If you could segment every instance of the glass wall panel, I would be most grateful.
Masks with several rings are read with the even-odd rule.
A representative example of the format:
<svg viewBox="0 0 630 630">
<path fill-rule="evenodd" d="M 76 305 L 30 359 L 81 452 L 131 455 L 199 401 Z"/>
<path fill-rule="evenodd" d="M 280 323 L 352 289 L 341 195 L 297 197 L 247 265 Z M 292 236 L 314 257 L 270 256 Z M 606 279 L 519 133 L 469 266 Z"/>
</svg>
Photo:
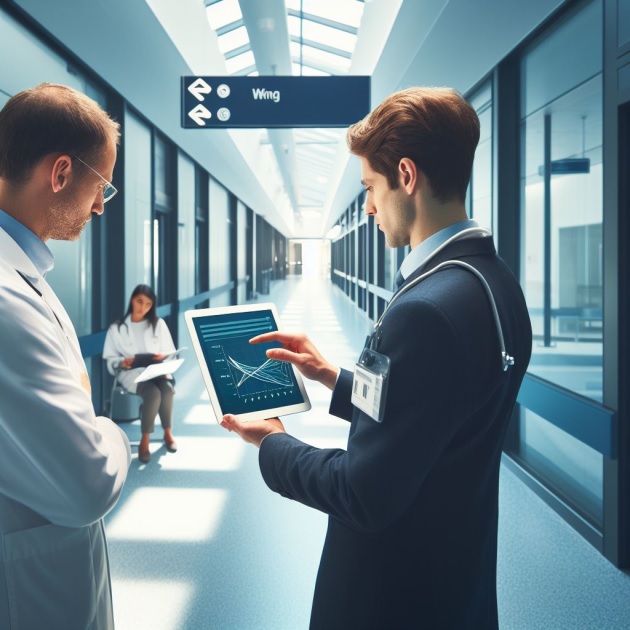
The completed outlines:
<svg viewBox="0 0 630 630">
<path fill-rule="evenodd" d="M 544 107 L 550 102 L 573 89 L 585 80 L 602 71 L 602 52 L 603 48 L 602 33 L 603 8 L 601 0 L 597 0 L 588 4 L 576 15 L 562 22 L 539 42 L 529 49 L 522 62 L 523 89 L 521 93 L 522 112 L 531 113 Z"/>
<path fill-rule="evenodd" d="M 195 267 L 195 295 L 209 290 L 209 257 L 208 253 L 209 241 L 208 201 L 209 193 L 209 187 L 208 174 L 197 165 L 195 172 Z"/>
<path fill-rule="evenodd" d="M 236 249 L 237 261 L 237 279 L 238 284 L 237 293 L 237 303 L 241 304 L 245 303 L 247 296 L 247 286 L 244 281 L 247 274 L 247 208 L 242 202 L 237 201 L 237 245 Z"/>
<path fill-rule="evenodd" d="M 353 221 L 353 226 L 349 234 L 349 261 L 350 265 L 349 272 L 351 277 L 350 292 L 350 296 L 353 301 L 356 301 L 357 293 L 356 275 L 357 275 L 356 247 L 357 239 L 358 238 L 356 225 Z"/>
<path fill-rule="evenodd" d="M 128 110 L 125 115 L 125 141 L 124 145 L 125 155 L 125 186 L 122 192 L 125 196 L 125 295 L 129 296 L 136 285 L 142 283 L 152 285 L 152 234 L 153 230 L 151 204 L 151 130 L 132 112 Z"/>
<path fill-rule="evenodd" d="M 367 273 L 366 264 L 366 224 L 365 222 L 357 227 L 357 276 L 358 280 L 366 280 Z M 357 284 L 357 303 L 360 309 L 366 310 L 366 289 Z"/>
<path fill-rule="evenodd" d="M 178 294 L 179 299 L 184 299 L 195 294 L 195 204 L 196 190 L 195 165 L 192 160 L 180 153 L 178 157 L 178 184 L 177 188 L 178 204 Z"/>
<path fill-rule="evenodd" d="M 568 15 L 554 28 L 525 52 L 521 69 L 521 279 L 531 318 L 534 336 L 529 372 L 582 396 L 602 402 L 603 308 L 602 232 L 603 211 L 602 134 L 602 2 L 595 0 Z M 512 454 L 556 495 L 596 526 L 602 527 L 603 481 L 603 456 L 529 410 L 521 409 L 518 440 Z"/>
<path fill-rule="evenodd" d="M 549 105 L 545 110 L 534 113 L 523 122 L 524 150 L 523 196 L 524 280 L 526 297 L 530 310 L 535 340 L 530 372 L 590 398 L 602 402 L 603 300 L 602 235 L 602 77 L 596 77 Z M 545 140 L 549 146 L 550 175 L 545 179 Z M 567 168 L 576 170 L 571 173 L 560 173 Z"/>
<path fill-rule="evenodd" d="M 230 257 L 231 253 L 230 242 L 229 201 L 228 191 L 215 180 L 210 178 L 210 196 L 209 200 L 210 206 L 210 286 L 211 290 L 226 286 L 230 281 Z M 219 295 L 213 295 L 211 299 L 211 306 L 225 306 L 230 304 L 230 293 L 229 287 Z"/>
<path fill-rule="evenodd" d="M 176 171 L 172 168 L 174 154 L 173 147 L 162 135 L 156 134 L 154 142 L 154 158 L 155 162 L 154 177 L 155 200 L 156 206 L 172 209 L 175 205 L 174 193 L 175 189 L 175 179 Z"/>
<path fill-rule="evenodd" d="M 484 87 L 471 98 L 470 102 L 477 112 L 480 123 L 480 137 L 475 156 L 467 198 L 467 207 L 468 215 L 477 221 L 483 227 L 494 229 L 493 214 L 493 199 L 492 195 L 493 183 L 492 116 L 492 92 L 490 83 Z"/>
<path fill-rule="evenodd" d="M 154 255 L 154 288 L 160 305 L 173 303 L 177 298 L 176 284 L 177 280 L 177 272 L 172 263 L 177 259 L 177 244 L 178 236 L 176 202 L 177 152 L 175 146 L 160 134 L 155 133 L 153 141 L 153 156 L 154 160 L 153 171 L 154 229 L 153 251 Z"/>
<path fill-rule="evenodd" d="M 618 39 L 617 43 L 620 48 L 630 42 L 630 2 L 627 0 L 620 0 L 618 3 Z"/>
<path fill-rule="evenodd" d="M 580 82 L 558 97 L 553 77 L 534 79 L 536 91 L 542 84 L 552 86 L 549 100 L 536 110 L 527 112 L 522 121 L 522 171 L 521 175 L 523 282 L 534 333 L 534 344 L 530 372 L 580 394 L 602 402 L 602 328 L 603 314 L 602 225 L 603 207 L 602 184 L 602 73 L 590 77 L 580 76 L 574 70 L 573 77 Z M 572 23 L 592 19 L 595 2 L 566 25 L 566 32 L 582 37 L 585 29 Z M 589 41 L 601 38 L 601 20 L 589 24 Z M 563 28 L 554 33 L 563 45 L 570 45 Z M 526 70 L 522 91 L 528 92 L 530 75 Z M 545 50 L 555 50 L 549 41 L 544 43 Z M 535 102 L 541 104 L 542 95 L 538 93 Z M 534 102 L 525 96 L 523 103 Z"/>
<path fill-rule="evenodd" d="M 350 259 L 350 232 L 347 232 L 342 241 L 343 242 L 344 260 L 344 271 L 346 275 L 344 290 L 349 297 L 351 293 L 350 288 L 350 272 L 351 268 Z"/>
<path fill-rule="evenodd" d="M 41 41 L 18 22 L 0 8 L 0 71 L 0 91 L 9 96 L 45 81 L 60 83 L 85 92 L 85 77 L 69 66 L 67 60 L 58 54 Z"/>
<path fill-rule="evenodd" d="M 388 246 L 383 234 L 383 240 L 385 241 L 385 245 L 383 253 L 384 261 L 383 272 L 383 281 L 382 288 L 389 290 L 394 290 L 394 282 L 398 268 L 397 263 L 397 251 Z M 382 235 L 382 231 L 378 233 Z"/>
<path fill-rule="evenodd" d="M 554 490 L 556 494 L 572 505 L 588 520 L 593 524 L 601 527 L 603 520 L 603 456 L 599 453 L 529 410 L 522 410 L 520 426 L 520 458 L 532 472 Z"/>
</svg>

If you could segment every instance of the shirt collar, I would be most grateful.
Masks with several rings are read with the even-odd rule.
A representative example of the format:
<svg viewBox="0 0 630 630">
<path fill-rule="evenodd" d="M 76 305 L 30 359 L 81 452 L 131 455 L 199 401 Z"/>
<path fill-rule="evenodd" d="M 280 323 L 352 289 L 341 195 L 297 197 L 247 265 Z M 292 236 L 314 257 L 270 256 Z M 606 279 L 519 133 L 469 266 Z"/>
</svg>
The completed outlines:
<svg viewBox="0 0 630 630">
<path fill-rule="evenodd" d="M 6 231 L 20 247 L 32 262 L 42 277 L 54 267 L 54 257 L 52 253 L 42 240 L 37 237 L 31 230 L 8 214 L 0 209 L 0 227 Z"/>
<path fill-rule="evenodd" d="M 476 221 L 471 219 L 467 219 L 448 226 L 430 236 L 410 251 L 403 261 L 400 267 L 400 272 L 405 280 L 418 269 L 424 266 L 433 255 L 435 251 L 449 239 L 465 229 L 481 227 Z"/>
</svg>

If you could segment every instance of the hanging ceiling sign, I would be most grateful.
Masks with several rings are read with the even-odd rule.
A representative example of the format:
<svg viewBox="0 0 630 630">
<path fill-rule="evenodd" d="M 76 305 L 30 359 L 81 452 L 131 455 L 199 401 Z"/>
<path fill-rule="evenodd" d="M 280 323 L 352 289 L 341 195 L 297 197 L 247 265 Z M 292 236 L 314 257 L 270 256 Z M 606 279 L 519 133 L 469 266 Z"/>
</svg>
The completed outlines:
<svg viewBox="0 0 630 630">
<path fill-rule="evenodd" d="M 370 112 L 370 76 L 364 76 L 260 76 L 256 77 L 230 76 L 183 76 L 182 81 L 182 127 L 199 129 L 234 128 L 289 128 L 312 127 L 346 127 L 358 121 Z"/>
</svg>

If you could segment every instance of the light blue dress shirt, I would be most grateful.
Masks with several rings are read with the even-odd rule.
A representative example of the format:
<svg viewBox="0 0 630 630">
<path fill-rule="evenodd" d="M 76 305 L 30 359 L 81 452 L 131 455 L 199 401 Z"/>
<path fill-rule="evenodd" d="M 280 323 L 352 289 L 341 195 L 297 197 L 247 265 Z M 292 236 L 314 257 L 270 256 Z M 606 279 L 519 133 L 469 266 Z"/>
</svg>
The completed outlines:
<svg viewBox="0 0 630 630">
<path fill-rule="evenodd" d="M 43 276 L 54 267 L 54 256 L 50 250 L 41 239 L 36 236 L 33 232 L 21 223 L 0 209 L 0 227 L 12 237 L 33 263 L 38 271 Z"/>
<path fill-rule="evenodd" d="M 405 280 L 418 269 L 422 268 L 433 255 L 435 251 L 449 239 L 464 230 L 472 228 L 479 228 L 480 226 L 475 220 L 467 219 L 449 226 L 437 232 L 426 239 L 409 252 L 401 264 L 399 272 Z"/>
</svg>

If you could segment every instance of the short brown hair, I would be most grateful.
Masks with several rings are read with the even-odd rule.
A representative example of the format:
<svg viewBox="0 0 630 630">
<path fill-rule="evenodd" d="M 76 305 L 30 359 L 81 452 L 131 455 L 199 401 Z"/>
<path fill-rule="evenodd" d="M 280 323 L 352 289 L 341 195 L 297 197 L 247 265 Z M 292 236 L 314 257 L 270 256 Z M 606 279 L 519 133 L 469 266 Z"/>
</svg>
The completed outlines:
<svg viewBox="0 0 630 630">
<path fill-rule="evenodd" d="M 23 183 L 37 162 L 50 153 L 61 152 L 89 161 L 96 156 L 111 138 L 118 144 L 120 136 L 119 125 L 93 100 L 84 94 L 67 86 L 49 83 L 44 83 L 23 91 L 10 98 L 0 112 L 0 177 L 14 183 Z"/>
<path fill-rule="evenodd" d="M 410 158 L 428 178 L 433 196 L 442 201 L 448 201 L 454 198 L 464 202 L 471 173 L 474 154 L 479 138 L 479 120 L 475 111 L 458 92 L 449 88 L 413 87 L 392 94 L 367 116 L 349 128 L 347 138 L 349 149 L 354 154 L 365 158 L 372 169 L 385 176 L 391 189 L 398 188 L 398 166 L 401 158 Z"/>
</svg>

